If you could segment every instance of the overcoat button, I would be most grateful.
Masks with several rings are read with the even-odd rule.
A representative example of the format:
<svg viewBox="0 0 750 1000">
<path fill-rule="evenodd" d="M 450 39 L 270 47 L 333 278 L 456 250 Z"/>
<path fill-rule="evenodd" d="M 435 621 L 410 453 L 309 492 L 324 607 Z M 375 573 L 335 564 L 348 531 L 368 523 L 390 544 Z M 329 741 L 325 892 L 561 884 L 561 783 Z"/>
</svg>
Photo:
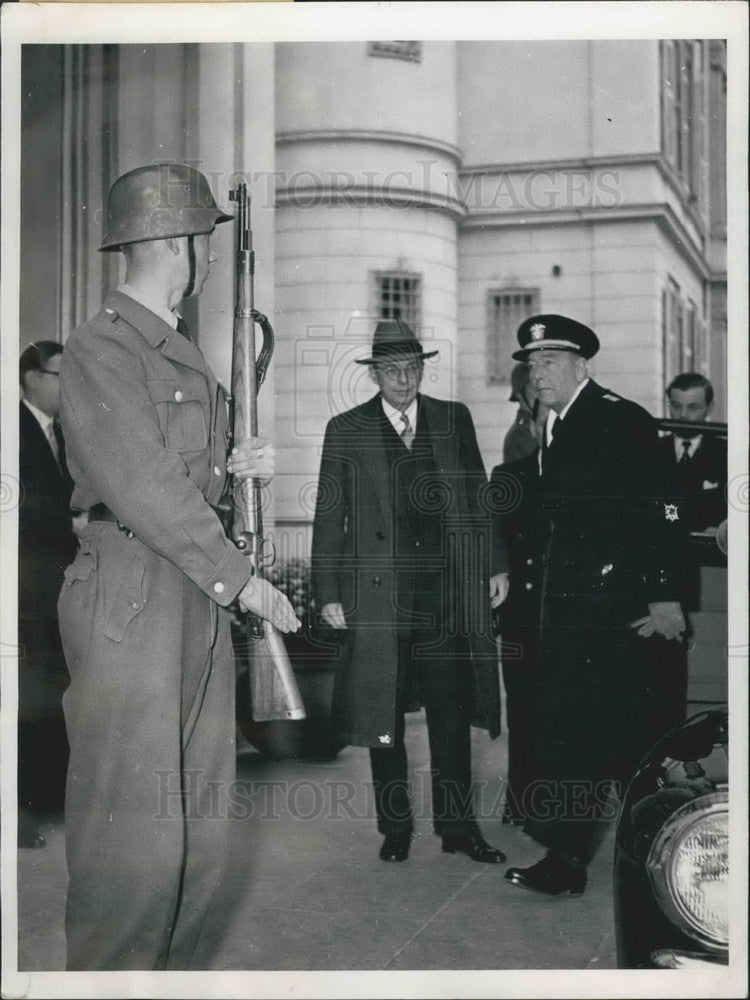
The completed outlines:
<svg viewBox="0 0 750 1000">
<path fill-rule="evenodd" d="M 385 536 L 384 532 L 380 531 L 376 531 L 376 538 L 379 540 L 384 540 Z"/>
<path fill-rule="evenodd" d="M 183 397 L 183 392 L 180 390 L 176 390 L 174 396 L 175 400 L 178 402 L 182 401 Z"/>
<path fill-rule="evenodd" d="M 224 592 L 225 586 L 221 581 L 214 583 L 213 589 L 215 593 L 220 594 Z"/>
</svg>

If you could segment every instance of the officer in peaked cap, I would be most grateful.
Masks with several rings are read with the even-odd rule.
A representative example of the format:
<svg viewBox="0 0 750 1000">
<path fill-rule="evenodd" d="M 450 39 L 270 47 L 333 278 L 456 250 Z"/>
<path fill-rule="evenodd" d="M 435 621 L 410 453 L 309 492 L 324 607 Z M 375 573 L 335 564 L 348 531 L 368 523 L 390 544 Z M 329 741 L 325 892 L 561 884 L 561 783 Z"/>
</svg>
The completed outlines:
<svg viewBox="0 0 750 1000">
<path fill-rule="evenodd" d="M 556 314 L 544 314 L 531 317 L 522 323 L 518 330 L 517 337 L 521 349 L 512 354 L 514 359 L 520 361 L 527 361 L 532 352 L 539 350 L 553 350 L 568 351 L 587 359 L 592 358 L 599 349 L 599 341 L 596 335 L 590 328 L 575 320 Z"/>
<path fill-rule="evenodd" d="M 233 600 L 288 632 L 298 625 L 288 600 L 265 581 L 251 579 L 250 563 L 227 538 L 216 511 L 230 474 L 268 479 L 273 472 L 273 451 L 257 438 L 238 443 L 228 465 L 226 400 L 215 377 L 175 311 L 184 296 L 200 293 L 214 259 L 209 242 L 215 226 L 232 218 L 216 205 L 205 176 L 190 166 L 172 163 L 140 166 L 116 180 L 110 192 L 102 251 L 122 250 L 126 265 L 125 281 L 108 295 L 100 312 L 70 334 L 60 374 L 61 417 L 74 488 L 72 507 L 89 513 L 75 561 L 68 567 L 58 605 L 61 636 L 71 679 L 63 701 L 70 746 L 66 807 L 66 839 L 69 880 L 66 917 L 67 967 L 72 970 L 187 969 L 221 871 L 226 842 L 226 802 L 214 802 L 212 789 L 228 789 L 234 776 L 234 669 L 227 607 Z"/>
<path fill-rule="evenodd" d="M 546 314 L 529 317 L 518 329 L 519 350 L 513 356 L 529 365 L 531 385 L 549 411 L 537 460 L 525 471 L 530 480 L 523 490 L 524 526 L 533 526 L 535 537 L 525 539 L 529 598 L 537 591 L 539 645 L 534 703 L 534 774 L 540 781 L 521 803 L 526 831 L 548 850 L 543 859 L 528 868 L 510 868 L 505 875 L 511 884 L 539 892 L 580 894 L 586 887 L 586 869 L 594 850 L 594 831 L 609 782 L 622 783 L 657 734 L 649 732 L 644 705 L 650 696 L 659 643 L 664 650 L 682 641 L 685 621 L 679 602 L 687 540 L 682 502 L 660 450 L 655 422 L 642 407 L 597 384 L 589 375 L 588 362 L 598 351 L 599 339 L 589 327 L 565 316 Z"/>
</svg>

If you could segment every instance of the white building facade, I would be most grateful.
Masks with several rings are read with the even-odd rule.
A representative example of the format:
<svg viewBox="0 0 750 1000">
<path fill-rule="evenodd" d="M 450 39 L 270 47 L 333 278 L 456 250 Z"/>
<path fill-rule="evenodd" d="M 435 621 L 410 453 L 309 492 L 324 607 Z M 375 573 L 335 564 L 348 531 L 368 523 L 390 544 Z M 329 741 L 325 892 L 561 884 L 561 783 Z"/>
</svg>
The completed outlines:
<svg viewBox="0 0 750 1000">
<path fill-rule="evenodd" d="M 665 384 L 679 371 L 701 371 L 714 381 L 717 419 L 724 419 L 726 392 L 726 54 L 722 41 L 372 42 L 135 46 L 32 46 L 24 54 L 21 347 L 41 336 L 64 340 L 72 326 L 97 310 L 104 287 L 116 278 L 116 266 L 96 251 L 106 190 L 115 176 L 144 162 L 185 159 L 207 172 L 221 204 L 241 173 L 251 182 L 257 265 L 257 305 L 273 319 L 278 349 L 261 402 L 262 429 L 278 443 L 278 470 L 272 507 L 283 554 L 306 555 L 323 431 L 328 418 L 372 394 L 368 373 L 353 360 L 367 354 L 377 318 L 401 315 L 441 357 L 425 371 L 424 392 L 462 400 L 471 408 L 487 468 L 501 461 L 503 437 L 515 414 L 508 397 L 516 326 L 531 312 L 563 312 L 595 328 L 603 344 L 593 366 L 596 379 L 662 416 Z M 217 230 L 218 261 L 202 297 L 185 309 L 219 378 L 229 380 L 232 319 L 232 244 L 229 224 Z"/>
</svg>

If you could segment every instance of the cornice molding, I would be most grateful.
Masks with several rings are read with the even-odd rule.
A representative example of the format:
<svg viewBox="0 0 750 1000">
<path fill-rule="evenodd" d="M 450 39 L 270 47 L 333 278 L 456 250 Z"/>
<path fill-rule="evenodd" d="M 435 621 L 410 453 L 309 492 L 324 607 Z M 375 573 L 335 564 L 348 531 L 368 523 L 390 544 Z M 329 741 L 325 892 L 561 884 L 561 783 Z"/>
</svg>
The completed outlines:
<svg viewBox="0 0 750 1000">
<path fill-rule="evenodd" d="M 677 198 L 683 210 L 695 227 L 701 239 L 706 240 L 708 229 L 707 220 L 703 218 L 686 192 L 678 177 L 661 152 L 592 157 L 577 157 L 495 164 L 466 164 L 458 169 L 459 177 L 465 178 L 523 173 L 562 172 L 568 170 L 602 170 L 644 166 L 655 168 Z"/>
<path fill-rule="evenodd" d="M 308 130 L 291 130 L 276 132 L 276 147 L 287 145 L 320 142 L 378 142 L 386 144 L 408 145 L 447 155 L 460 164 L 462 157 L 462 150 L 457 146 L 439 139 L 418 134 L 388 130 L 348 129 L 312 129 Z"/>
<path fill-rule="evenodd" d="M 389 187 L 387 191 L 363 184 L 351 187 L 337 188 L 329 184 L 312 186 L 276 187 L 276 207 L 295 207 L 304 209 L 318 206 L 385 207 L 426 209 L 440 212 L 458 222 L 466 216 L 466 208 L 461 199 L 423 190 L 406 187 Z"/>
<path fill-rule="evenodd" d="M 704 280 L 721 280 L 720 276 L 711 271 L 704 257 L 696 247 L 687 230 L 670 205 L 666 203 L 646 203 L 617 207 L 586 207 L 548 211 L 514 211 L 467 216 L 461 223 L 461 231 L 501 228 L 520 228 L 527 229 L 531 227 L 588 223 L 601 225 L 621 222 L 636 222 L 651 221 L 657 223 L 676 249 Z"/>
</svg>

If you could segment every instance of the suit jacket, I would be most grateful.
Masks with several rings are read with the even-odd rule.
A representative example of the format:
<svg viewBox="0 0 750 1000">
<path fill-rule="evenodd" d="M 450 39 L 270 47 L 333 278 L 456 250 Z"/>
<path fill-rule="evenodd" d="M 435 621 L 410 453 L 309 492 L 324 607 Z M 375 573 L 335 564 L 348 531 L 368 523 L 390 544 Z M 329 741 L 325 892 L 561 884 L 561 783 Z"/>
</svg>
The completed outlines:
<svg viewBox="0 0 750 1000">
<path fill-rule="evenodd" d="M 60 451 L 61 465 L 56 461 L 48 441 L 37 420 L 22 401 L 19 408 L 19 473 L 23 493 L 19 509 L 19 619 L 27 621 L 56 622 L 56 606 L 65 568 L 75 557 L 76 540 L 72 530 L 72 517 L 70 506 L 72 482 L 66 468 L 64 444 Z"/>
<path fill-rule="evenodd" d="M 328 422 L 323 448 L 312 548 L 312 581 L 318 607 L 335 602 L 342 603 L 349 627 L 341 635 L 343 645 L 334 688 L 334 725 L 348 743 L 367 746 L 389 746 L 395 730 L 397 665 L 398 525 L 394 521 L 389 453 L 384 442 L 380 395 Z M 488 573 L 505 569 L 501 546 L 492 549 L 486 495 L 486 476 L 469 411 L 464 405 L 420 396 L 417 437 L 425 420 L 434 451 L 436 486 L 423 499 L 431 512 L 440 511 L 446 544 L 443 558 L 451 592 L 460 595 L 453 620 L 446 620 L 448 630 L 458 627 L 469 636 L 477 709 L 492 736 L 499 732 L 499 691 L 496 652 L 489 625 Z"/>
<path fill-rule="evenodd" d="M 717 526 L 727 517 L 727 441 L 706 433 L 691 458 L 685 463 L 678 463 L 674 445 L 674 436 L 670 434 L 661 439 L 660 446 L 667 462 L 674 471 L 685 498 L 688 527 L 692 531 L 701 531 L 708 527 Z"/>
</svg>

